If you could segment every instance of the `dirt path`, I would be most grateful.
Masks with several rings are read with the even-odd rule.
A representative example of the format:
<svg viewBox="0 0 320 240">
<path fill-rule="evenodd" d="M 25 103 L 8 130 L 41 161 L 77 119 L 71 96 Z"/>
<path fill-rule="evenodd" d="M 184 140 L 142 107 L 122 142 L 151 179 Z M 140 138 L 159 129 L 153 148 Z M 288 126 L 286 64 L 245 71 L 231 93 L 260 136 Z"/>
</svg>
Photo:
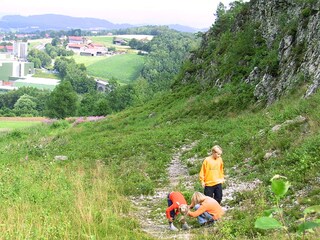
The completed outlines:
<svg viewBox="0 0 320 240">
<path fill-rule="evenodd" d="M 158 239 L 190 239 L 190 231 L 185 231 L 181 230 L 177 232 L 173 232 L 169 230 L 169 226 L 166 221 L 165 214 L 160 208 L 154 210 L 154 206 L 161 206 L 164 202 L 166 203 L 167 196 L 179 183 L 183 182 L 185 187 L 190 190 L 193 186 L 194 177 L 189 175 L 187 167 L 182 163 L 180 159 L 182 154 L 192 149 L 197 143 L 195 142 L 189 145 L 186 145 L 179 149 L 173 154 L 172 159 L 167 169 L 169 180 L 170 178 L 170 183 L 162 188 L 155 189 L 155 195 L 151 196 L 143 196 L 137 197 L 132 199 L 132 201 L 137 208 L 137 212 L 139 213 L 139 219 L 144 219 L 141 222 L 142 230 L 146 232 L 152 236 Z"/>
<path fill-rule="evenodd" d="M 187 166 L 181 161 L 182 154 L 190 150 L 197 145 L 197 141 L 189 145 L 186 145 L 177 150 L 173 155 L 167 170 L 170 181 L 168 185 L 164 186 L 155 190 L 155 195 L 151 196 L 146 196 L 134 197 L 131 199 L 136 208 L 135 214 L 136 219 L 141 219 L 142 230 L 149 234 L 157 239 L 180 239 L 189 240 L 193 236 L 190 230 L 185 231 L 181 230 L 177 232 L 170 231 L 166 220 L 165 213 L 160 207 L 167 203 L 166 201 L 168 193 L 177 187 L 182 182 L 187 190 L 193 189 L 194 182 L 198 180 L 198 175 L 191 176 L 189 175 Z M 227 205 L 228 201 L 233 199 L 233 195 L 237 192 L 241 192 L 255 188 L 260 183 L 259 179 L 252 182 L 239 182 L 238 179 L 225 177 L 228 184 L 227 188 L 223 190 L 223 198 L 222 205 L 225 210 L 232 209 Z"/>
</svg>

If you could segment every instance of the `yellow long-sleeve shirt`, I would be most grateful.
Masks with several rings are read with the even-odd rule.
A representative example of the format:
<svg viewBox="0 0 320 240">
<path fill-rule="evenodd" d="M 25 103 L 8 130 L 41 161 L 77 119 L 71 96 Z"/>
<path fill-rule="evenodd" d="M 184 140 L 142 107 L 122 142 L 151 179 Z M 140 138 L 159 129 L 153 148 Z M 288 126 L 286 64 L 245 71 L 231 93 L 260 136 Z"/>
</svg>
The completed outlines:
<svg viewBox="0 0 320 240">
<path fill-rule="evenodd" d="M 205 183 L 205 186 L 214 186 L 216 185 L 224 182 L 224 177 L 223 162 L 221 157 L 214 159 L 213 156 L 209 156 L 203 161 L 199 176 L 201 183 Z"/>
</svg>

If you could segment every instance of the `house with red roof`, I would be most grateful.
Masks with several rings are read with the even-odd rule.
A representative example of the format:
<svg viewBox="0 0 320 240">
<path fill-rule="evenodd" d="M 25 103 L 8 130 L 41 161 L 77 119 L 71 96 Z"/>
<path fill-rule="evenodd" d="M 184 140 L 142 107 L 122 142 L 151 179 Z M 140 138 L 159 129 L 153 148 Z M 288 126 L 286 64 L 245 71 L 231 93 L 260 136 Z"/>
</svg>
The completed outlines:
<svg viewBox="0 0 320 240">
<path fill-rule="evenodd" d="M 86 56 L 99 56 L 107 54 L 108 50 L 108 49 L 101 44 L 90 43 L 88 44 L 83 44 L 69 43 L 66 47 L 67 50 L 71 50 L 76 54 Z"/>
<path fill-rule="evenodd" d="M 68 42 L 71 44 L 87 44 L 88 40 L 86 37 L 80 36 L 69 36 L 68 38 Z"/>
<path fill-rule="evenodd" d="M 6 46 L 0 46 L 0 52 L 13 53 L 13 51 L 14 49 L 12 45 L 8 45 Z"/>
</svg>

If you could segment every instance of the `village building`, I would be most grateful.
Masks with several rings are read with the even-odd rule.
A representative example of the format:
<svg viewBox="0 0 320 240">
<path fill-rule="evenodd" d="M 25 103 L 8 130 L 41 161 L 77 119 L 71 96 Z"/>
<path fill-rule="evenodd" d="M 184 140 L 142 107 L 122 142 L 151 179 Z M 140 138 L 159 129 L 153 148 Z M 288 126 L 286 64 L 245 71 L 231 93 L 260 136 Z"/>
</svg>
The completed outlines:
<svg viewBox="0 0 320 240">
<path fill-rule="evenodd" d="M 102 92 L 109 92 L 111 91 L 110 86 L 110 84 L 108 82 L 97 79 L 95 79 L 96 85 L 96 87 L 97 91 Z"/>
<path fill-rule="evenodd" d="M 70 50 L 74 52 L 76 54 L 81 55 L 79 54 L 85 50 L 85 45 L 83 44 L 78 44 L 70 43 L 66 46 L 66 50 Z"/>
<path fill-rule="evenodd" d="M 88 39 L 86 37 L 80 36 L 69 36 L 68 39 L 69 44 L 86 44 L 88 43 Z"/>
<path fill-rule="evenodd" d="M 5 50 L 0 54 L 0 90 L 6 90 L 4 91 L 16 89 L 13 85 L 13 81 L 24 78 L 31 74 L 34 74 L 34 64 L 31 62 L 27 62 L 27 50 L 28 46 L 26 42 L 15 41 L 13 45 L 1 46 L 1 49 Z"/>
<path fill-rule="evenodd" d="M 118 45 L 127 45 L 128 44 L 126 40 L 123 39 L 118 37 L 114 37 L 113 40 L 113 44 Z"/>
<path fill-rule="evenodd" d="M 67 50 L 71 50 L 72 51 L 76 54 L 84 56 L 102 56 L 107 54 L 108 53 L 108 49 L 101 44 L 89 43 L 87 44 L 69 43 L 66 47 Z"/>
<path fill-rule="evenodd" d="M 13 53 L 13 45 L 8 45 L 4 46 L 0 46 L 0 52 L 9 53 Z"/>
</svg>

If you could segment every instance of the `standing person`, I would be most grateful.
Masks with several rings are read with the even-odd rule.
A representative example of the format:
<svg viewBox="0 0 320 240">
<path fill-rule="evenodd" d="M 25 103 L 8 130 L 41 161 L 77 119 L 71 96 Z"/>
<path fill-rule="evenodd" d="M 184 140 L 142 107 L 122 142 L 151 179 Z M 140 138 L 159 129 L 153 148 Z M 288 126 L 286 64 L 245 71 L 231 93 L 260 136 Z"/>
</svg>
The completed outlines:
<svg viewBox="0 0 320 240">
<path fill-rule="evenodd" d="M 201 183 L 204 188 L 204 195 L 211 197 L 213 197 L 219 204 L 221 203 L 223 194 L 222 193 L 222 184 L 224 181 L 224 176 L 223 161 L 221 157 L 222 153 L 222 149 L 220 146 L 216 145 L 212 147 L 212 154 L 209 156 L 203 161 L 199 176 Z"/>
<path fill-rule="evenodd" d="M 169 192 L 167 200 L 168 202 L 168 207 L 166 210 L 166 216 L 169 222 L 169 229 L 173 231 L 177 231 L 178 229 L 174 226 L 173 222 L 175 218 L 180 212 L 185 216 L 188 211 L 188 206 L 186 201 L 183 195 L 179 192 L 174 192 L 174 191 L 170 193 Z M 181 220 L 183 230 L 188 230 L 189 228 L 184 216 L 183 216 Z"/>
<path fill-rule="evenodd" d="M 223 209 L 222 208 L 216 200 L 203 194 L 199 192 L 195 192 L 192 197 L 190 206 L 188 207 L 196 209 L 193 213 L 190 209 L 187 214 L 189 216 L 198 218 L 198 221 L 201 226 L 209 226 L 214 224 L 214 222 L 220 219 L 224 213 Z"/>
</svg>

